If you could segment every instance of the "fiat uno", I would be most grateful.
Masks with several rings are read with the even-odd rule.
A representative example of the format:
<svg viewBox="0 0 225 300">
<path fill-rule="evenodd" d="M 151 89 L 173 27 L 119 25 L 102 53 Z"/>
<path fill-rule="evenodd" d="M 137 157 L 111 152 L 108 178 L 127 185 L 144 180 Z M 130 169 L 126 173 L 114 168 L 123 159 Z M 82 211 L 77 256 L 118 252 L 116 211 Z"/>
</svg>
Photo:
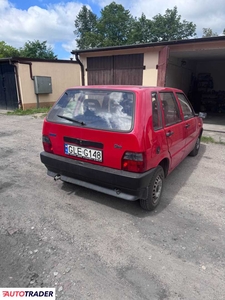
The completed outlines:
<svg viewBox="0 0 225 300">
<path fill-rule="evenodd" d="M 41 162 L 47 167 L 47 174 L 57 179 L 88 188 L 113 196 L 131 201 L 139 200 L 141 207 L 147 210 L 154 210 L 159 203 L 161 198 L 165 177 L 188 155 L 194 156 L 198 154 L 203 127 L 202 119 L 195 113 L 188 99 L 182 91 L 174 88 L 156 87 L 130 86 L 84 86 L 70 88 L 66 90 L 52 108 L 44 121 L 42 138 L 44 151 L 40 154 Z"/>
</svg>

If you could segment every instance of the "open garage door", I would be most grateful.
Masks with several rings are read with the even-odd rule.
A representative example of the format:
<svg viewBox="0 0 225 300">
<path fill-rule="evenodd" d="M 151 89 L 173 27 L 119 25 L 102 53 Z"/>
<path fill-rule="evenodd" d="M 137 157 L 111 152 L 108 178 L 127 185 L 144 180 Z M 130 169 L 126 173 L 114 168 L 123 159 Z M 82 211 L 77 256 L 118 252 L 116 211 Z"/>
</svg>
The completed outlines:
<svg viewBox="0 0 225 300">
<path fill-rule="evenodd" d="M 164 87 L 166 84 L 166 76 L 167 66 L 169 55 L 169 48 L 170 47 L 166 46 L 159 52 L 158 68 L 158 72 L 157 85 L 158 86 Z"/>
<path fill-rule="evenodd" d="M 127 85 L 142 85 L 143 77 L 143 66 L 144 54 L 131 54 L 129 55 L 121 55 L 111 56 L 93 57 L 87 58 L 87 62 L 88 82 L 89 85 L 106 85 L 110 84 Z"/>
</svg>

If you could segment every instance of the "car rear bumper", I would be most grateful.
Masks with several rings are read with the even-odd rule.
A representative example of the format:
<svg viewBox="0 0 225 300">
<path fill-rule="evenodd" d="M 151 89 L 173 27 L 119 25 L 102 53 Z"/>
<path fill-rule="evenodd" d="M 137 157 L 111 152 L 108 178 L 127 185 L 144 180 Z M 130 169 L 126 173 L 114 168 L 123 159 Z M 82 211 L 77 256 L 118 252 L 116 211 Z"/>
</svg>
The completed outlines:
<svg viewBox="0 0 225 300">
<path fill-rule="evenodd" d="M 135 173 L 109 168 L 105 167 L 60 156 L 45 152 L 40 153 L 41 162 L 47 167 L 47 173 L 49 176 L 56 177 L 64 181 L 79 185 L 88 188 L 110 195 L 127 200 L 132 201 L 140 199 L 146 199 L 148 196 L 148 186 L 155 169 L 152 169 L 144 173 Z"/>
</svg>

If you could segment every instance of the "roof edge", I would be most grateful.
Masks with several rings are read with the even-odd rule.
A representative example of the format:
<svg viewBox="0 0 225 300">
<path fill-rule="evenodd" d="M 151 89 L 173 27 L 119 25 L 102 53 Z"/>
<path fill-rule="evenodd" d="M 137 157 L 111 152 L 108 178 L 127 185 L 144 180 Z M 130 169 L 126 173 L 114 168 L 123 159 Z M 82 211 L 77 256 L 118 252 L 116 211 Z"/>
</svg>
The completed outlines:
<svg viewBox="0 0 225 300">
<path fill-rule="evenodd" d="M 0 58 L 0 62 L 4 61 L 21 62 L 42 62 L 59 63 L 73 63 L 78 64 L 78 62 L 74 60 L 68 59 L 69 60 L 55 59 L 41 59 L 35 58 L 19 57 L 7 57 L 5 58 Z"/>
<path fill-rule="evenodd" d="M 192 39 L 177 40 L 169 41 L 156 42 L 150 43 L 136 44 L 128 45 L 116 46 L 106 47 L 78 50 L 72 50 L 71 54 L 77 54 L 94 52 L 98 52 L 116 50 L 121 50 L 142 48 L 153 47 L 169 45 L 189 44 L 190 43 L 209 42 L 222 41 L 224 40 L 225 42 L 225 36 L 219 36 L 217 37 L 198 38 Z"/>
</svg>

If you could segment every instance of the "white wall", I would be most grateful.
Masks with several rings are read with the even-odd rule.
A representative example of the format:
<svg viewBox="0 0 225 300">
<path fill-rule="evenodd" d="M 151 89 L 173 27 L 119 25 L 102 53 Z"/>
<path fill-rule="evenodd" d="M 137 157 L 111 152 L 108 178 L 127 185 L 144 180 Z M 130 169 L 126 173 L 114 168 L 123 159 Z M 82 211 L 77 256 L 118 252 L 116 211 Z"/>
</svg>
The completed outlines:
<svg viewBox="0 0 225 300">
<path fill-rule="evenodd" d="M 56 61 L 50 62 L 42 62 L 32 61 L 32 70 L 33 76 L 50 76 L 52 81 L 52 94 L 39 94 L 39 100 L 40 106 L 48 106 L 53 105 L 66 88 L 73 86 L 80 85 L 80 66 L 73 62 L 67 61 L 69 62 L 61 63 Z M 29 65 L 27 64 L 18 63 L 17 66 L 18 66 L 19 80 L 20 84 L 22 105 L 24 109 L 31 108 L 35 108 L 37 104 L 37 98 L 34 89 L 34 81 L 30 77 L 30 72 Z"/>
</svg>

